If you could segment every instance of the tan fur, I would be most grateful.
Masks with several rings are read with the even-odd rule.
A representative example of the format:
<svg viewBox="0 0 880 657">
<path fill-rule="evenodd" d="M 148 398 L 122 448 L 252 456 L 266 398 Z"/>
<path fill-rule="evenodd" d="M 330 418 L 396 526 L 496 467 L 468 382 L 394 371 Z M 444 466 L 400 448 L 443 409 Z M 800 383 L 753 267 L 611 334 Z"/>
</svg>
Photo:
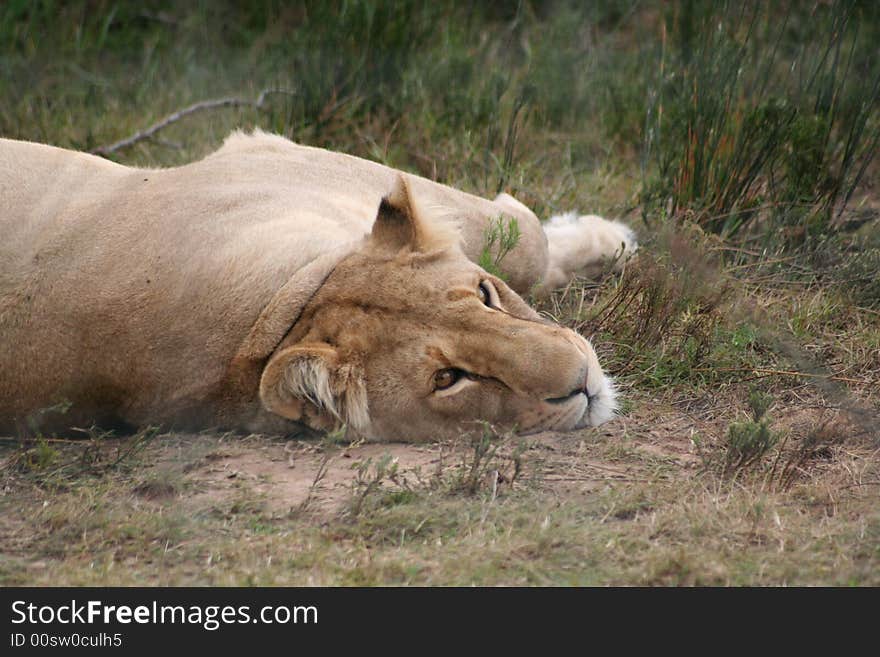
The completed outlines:
<svg viewBox="0 0 880 657">
<path fill-rule="evenodd" d="M 123 167 L 96 157 L 32 143 L 0 141 L 0 429 L 38 419 L 57 428 L 103 423 L 289 431 L 299 422 L 322 430 L 344 423 L 360 435 L 375 439 L 423 440 L 449 435 L 482 419 L 526 431 L 597 424 L 613 415 L 614 395 L 588 342 L 573 332 L 541 320 L 512 290 L 530 290 L 547 271 L 547 240 L 535 215 L 510 196 L 491 202 L 366 160 L 294 144 L 276 135 L 236 133 L 217 152 L 200 161 L 177 168 L 152 170 Z M 501 215 L 517 218 L 523 237 L 502 265 L 511 287 L 475 266 L 488 222 Z M 445 391 L 432 390 L 433 374 L 450 366 L 471 373 L 461 386 Z M 486 308 L 476 293 L 481 281 L 493 286 L 501 307 Z M 59 401 L 72 404 L 65 416 L 38 413 Z M 581 388 L 595 397 L 589 405 L 585 394 L 558 400 Z"/>
</svg>

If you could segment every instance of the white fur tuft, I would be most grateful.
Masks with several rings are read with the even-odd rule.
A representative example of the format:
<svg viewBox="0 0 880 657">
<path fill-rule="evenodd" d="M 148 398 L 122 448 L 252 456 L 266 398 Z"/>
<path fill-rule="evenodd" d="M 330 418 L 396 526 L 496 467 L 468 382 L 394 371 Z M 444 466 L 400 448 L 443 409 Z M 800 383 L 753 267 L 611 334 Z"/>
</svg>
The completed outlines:
<svg viewBox="0 0 880 657">
<path fill-rule="evenodd" d="M 575 211 L 552 217 L 543 227 L 548 240 L 549 260 L 547 273 L 544 280 L 545 287 L 552 289 L 566 285 L 576 275 L 591 277 L 598 276 L 609 262 L 613 262 L 613 270 L 619 270 L 627 259 L 637 250 L 637 241 L 634 232 L 624 224 L 594 215 L 578 215 Z"/>
<path fill-rule="evenodd" d="M 603 375 L 599 390 L 591 399 L 589 406 L 589 422 L 591 426 L 598 426 L 614 418 L 618 409 L 617 398 L 617 391 L 612 379 Z"/>
<path fill-rule="evenodd" d="M 332 375 L 325 361 L 320 358 L 300 358 L 288 366 L 284 373 L 284 384 L 287 391 L 291 396 L 306 400 L 322 410 L 330 413 L 340 421 L 360 432 L 366 431 L 370 423 L 366 391 L 363 381 L 352 368 L 343 366 Z M 333 379 L 337 380 L 337 386 L 333 384 Z"/>
</svg>

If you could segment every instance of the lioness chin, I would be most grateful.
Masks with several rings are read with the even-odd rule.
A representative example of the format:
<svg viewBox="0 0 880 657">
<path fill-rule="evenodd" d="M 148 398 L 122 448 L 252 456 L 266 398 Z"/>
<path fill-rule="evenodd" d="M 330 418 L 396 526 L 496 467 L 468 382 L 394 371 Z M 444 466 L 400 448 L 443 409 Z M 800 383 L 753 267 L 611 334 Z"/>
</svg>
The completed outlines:
<svg viewBox="0 0 880 657">
<path fill-rule="evenodd" d="M 208 427 L 288 433 L 303 425 L 322 431 L 343 425 L 356 435 L 375 440 L 423 441 L 460 434 L 484 422 L 523 433 L 597 426 L 615 415 L 615 392 L 587 339 L 540 317 L 516 293 L 561 284 L 605 259 L 629 255 L 636 246 L 631 232 L 622 225 L 593 217 L 564 217 L 549 223 L 547 233 L 531 210 L 504 193 L 493 202 L 359 158 L 293 144 L 285 138 L 260 133 L 231 135 L 219 151 L 191 165 L 157 170 L 125 167 L 94 156 L 27 142 L 0 140 L 0 422 L 0 430 L 41 423 L 43 431 L 98 424 L 198 429 Z M 520 241 L 500 263 L 507 283 L 476 266 L 489 224 L 516 220 Z M 61 402 L 70 408 L 63 414 L 43 412 Z"/>
</svg>

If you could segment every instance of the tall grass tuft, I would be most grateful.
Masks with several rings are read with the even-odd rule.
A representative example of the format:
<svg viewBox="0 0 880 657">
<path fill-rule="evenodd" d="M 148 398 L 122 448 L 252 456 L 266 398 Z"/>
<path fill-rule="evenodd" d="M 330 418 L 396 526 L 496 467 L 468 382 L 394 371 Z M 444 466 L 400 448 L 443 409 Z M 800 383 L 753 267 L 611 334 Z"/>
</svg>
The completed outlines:
<svg viewBox="0 0 880 657">
<path fill-rule="evenodd" d="M 842 212 L 875 155 L 880 133 L 880 63 L 870 55 L 877 35 L 859 33 L 863 19 L 878 12 L 875 7 L 844 1 L 818 4 L 810 8 L 730 3 L 714 4 L 685 1 L 671 5 L 665 20 L 658 71 L 649 95 L 644 146 L 644 199 L 647 211 L 661 207 L 675 215 L 686 214 L 711 231 L 730 236 L 760 224 L 769 229 L 785 228 L 784 235 L 805 238 L 829 231 L 833 218 Z"/>
</svg>

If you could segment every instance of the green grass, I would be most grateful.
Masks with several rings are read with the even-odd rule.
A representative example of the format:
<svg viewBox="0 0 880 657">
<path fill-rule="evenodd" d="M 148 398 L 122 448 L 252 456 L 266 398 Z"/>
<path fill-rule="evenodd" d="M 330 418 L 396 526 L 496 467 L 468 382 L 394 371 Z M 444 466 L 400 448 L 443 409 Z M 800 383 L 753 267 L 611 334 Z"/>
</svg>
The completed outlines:
<svg viewBox="0 0 880 657">
<path fill-rule="evenodd" d="M 788 236 L 815 237 L 833 229 L 831 220 L 840 214 L 873 159 L 880 135 L 880 68 L 868 54 L 876 37 L 877 9 L 843 1 L 789 11 L 739 3 L 704 3 L 678 2 L 671 11 L 670 35 L 661 52 L 659 72 L 651 89 L 644 157 L 656 166 L 646 169 L 646 199 L 654 203 L 668 203 L 674 213 L 688 213 L 708 229 L 730 235 L 762 223 L 765 234 L 782 226 L 797 226 Z"/>
<path fill-rule="evenodd" d="M 214 151 L 232 129 L 258 127 L 307 143 L 366 157 L 489 197 L 506 190 L 544 216 L 573 209 L 623 218 L 639 232 L 641 251 L 622 274 L 574 284 L 535 304 L 543 313 L 589 336 L 623 392 L 623 418 L 604 428 L 533 440 L 486 434 L 474 443 L 417 448 L 349 446 L 340 435 L 309 443 L 280 443 L 274 438 L 140 434 L 120 439 L 94 429 L 79 442 L 0 437 L 0 581 L 4 584 L 468 584 L 685 585 L 880 584 L 880 510 L 876 502 L 880 429 L 880 311 L 877 171 L 880 14 L 873 3 L 831 3 L 578 2 L 217 2 L 10 1 L 0 5 L 0 135 L 87 150 L 116 142 L 195 102 L 228 97 L 251 101 L 272 88 L 261 108 L 244 105 L 196 113 L 110 157 L 127 164 L 171 167 Z M 515 231 L 499 225 L 484 264 L 495 267 Z M 754 389 L 774 400 L 757 414 Z"/>
</svg>

